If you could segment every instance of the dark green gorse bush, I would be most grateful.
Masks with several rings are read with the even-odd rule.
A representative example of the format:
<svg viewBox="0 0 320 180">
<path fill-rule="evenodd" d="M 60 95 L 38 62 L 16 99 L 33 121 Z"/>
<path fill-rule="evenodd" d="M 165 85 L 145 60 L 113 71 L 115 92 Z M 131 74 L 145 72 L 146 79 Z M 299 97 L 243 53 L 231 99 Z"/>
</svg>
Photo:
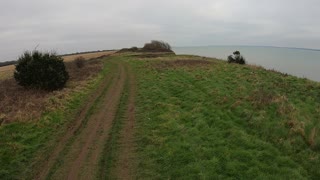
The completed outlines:
<svg viewBox="0 0 320 180">
<path fill-rule="evenodd" d="M 37 51 L 30 52 L 26 51 L 19 57 L 14 74 L 14 77 L 18 84 L 25 87 L 37 88 L 47 90 L 55 90 L 63 88 L 69 78 L 68 72 L 66 70 L 65 65 L 62 58 L 55 53 L 44 53 Z"/>
</svg>

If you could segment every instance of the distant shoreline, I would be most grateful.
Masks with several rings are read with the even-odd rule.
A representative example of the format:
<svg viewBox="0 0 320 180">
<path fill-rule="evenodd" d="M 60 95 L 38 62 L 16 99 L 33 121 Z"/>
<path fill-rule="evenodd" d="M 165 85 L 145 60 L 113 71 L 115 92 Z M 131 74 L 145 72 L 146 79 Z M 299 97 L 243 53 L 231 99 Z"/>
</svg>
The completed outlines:
<svg viewBox="0 0 320 180">
<path fill-rule="evenodd" d="M 306 48 L 290 47 L 274 46 L 262 46 L 246 45 L 201 45 L 197 46 L 175 46 L 172 48 L 187 48 L 204 47 L 256 47 L 260 48 L 258 47 L 265 48 L 265 47 L 272 48 L 281 48 L 292 49 L 303 50 L 316 51 L 320 51 L 320 49 Z"/>
<path fill-rule="evenodd" d="M 320 82 L 320 74 L 318 70 L 320 63 L 319 59 L 320 57 L 320 50 L 303 48 L 286 47 L 264 46 L 233 46 L 225 45 L 223 46 L 212 46 L 182 47 L 174 47 L 173 50 L 178 54 L 190 54 L 210 57 L 214 57 L 218 59 L 222 59 L 226 60 L 227 56 L 233 52 L 237 50 L 241 52 L 246 59 L 249 64 L 253 64 L 265 67 L 267 69 L 274 69 L 278 71 L 294 75 L 299 77 L 306 78 L 310 79 L 314 81 Z"/>
</svg>

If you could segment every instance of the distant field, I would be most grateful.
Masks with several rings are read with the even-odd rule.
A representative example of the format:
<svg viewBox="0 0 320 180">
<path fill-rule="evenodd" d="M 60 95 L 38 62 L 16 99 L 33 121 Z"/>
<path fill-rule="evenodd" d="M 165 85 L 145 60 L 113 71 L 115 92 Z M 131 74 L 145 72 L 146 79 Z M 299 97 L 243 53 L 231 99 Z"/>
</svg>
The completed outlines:
<svg viewBox="0 0 320 180">
<path fill-rule="evenodd" d="M 67 62 L 71 61 L 78 57 L 82 56 L 83 57 L 87 60 L 88 59 L 97 58 L 105 55 L 109 55 L 117 51 L 103 51 L 101 52 L 87 53 L 83 54 L 79 54 L 63 56 L 64 61 Z M 15 67 L 14 65 L 10 65 L 8 66 L 0 67 L 0 80 L 6 79 L 12 77 L 13 75 L 13 71 Z"/>
<path fill-rule="evenodd" d="M 8 66 L 0 67 L 0 80 L 5 79 L 6 79 L 12 76 L 12 72 L 13 72 L 15 66 L 14 65 L 10 65 Z"/>
<path fill-rule="evenodd" d="M 78 57 L 82 56 L 83 58 L 88 59 L 97 58 L 105 55 L 109 55 L 116 52 L 117 51 L 103 51 L 101 52 L 96 52 L 92 53 L 80 54 L 71 55 L 63 56 L 64 61 L 69 62 L 67 61 L 71 61 Z"/>
</svg>

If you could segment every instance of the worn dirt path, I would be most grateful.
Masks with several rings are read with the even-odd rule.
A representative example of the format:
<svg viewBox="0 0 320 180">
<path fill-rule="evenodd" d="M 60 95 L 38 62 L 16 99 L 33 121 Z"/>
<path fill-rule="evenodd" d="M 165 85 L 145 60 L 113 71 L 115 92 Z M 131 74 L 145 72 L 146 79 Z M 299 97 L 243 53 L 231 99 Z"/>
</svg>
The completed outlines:
<svg viewBox="0 0 320 180">
<path fill-rule="evenodd" d="M 119 110 L 119 104 L 124 92 L 124 88 L 127 87 L 129 93 L 126 108 L 126 114 L 123 126 L 120 136 L 119 143 L 121 147 L 119 151 L 114 170 L 111 173 L 118 179 L 128 179 L 132 178 L 132 174 L 133 166 L 127 164 L 132 161 L 132 156 L 134 148 L 133 136 L 134 116 L 134 106 L 135 84 L 134 76 L 129 67 L 123 62 L 113 62 L 115 65 L 113 70 L 105 79 L 98 90 L 94 93 L 90 99 L 77 115 L 73 123 L 68 129 L 65 135 L 61 138 L 48 159 L 40 165 L 40 172 L 36 173 L 36 179 L 91 179 L 99 179 L 98 172 L 105 167 L 100 167 L 100 161 L 105 146 L 108 146 L 107 140 L 115 120 L 115 116 Z"/>
<path fill-rule="evenodd" d="M 120 156 L 119 156 L 115 165 L 114 173 L 113 176 L 118 178 L 119 179 L 133 179 L 134 175 L 134 170 L 136 165 L 135 162 L 136 162 L 134 158 L 135 158 L 134 154 L 135 150 L 134 133 L 135 121 L 135 106 L 136 84 L 135 77 L 134 73 L 132 73 L 130 68 L 128 68 L 129 76 L 128 75 L 129 83 L 129 90 L 128 88 L 129 93 L 127 109 L 126 111 L 124 124 L 122 129 L 120 132 L 120 137 L 119 142 L 120 148 L 119 152 Z"/>
</svg>

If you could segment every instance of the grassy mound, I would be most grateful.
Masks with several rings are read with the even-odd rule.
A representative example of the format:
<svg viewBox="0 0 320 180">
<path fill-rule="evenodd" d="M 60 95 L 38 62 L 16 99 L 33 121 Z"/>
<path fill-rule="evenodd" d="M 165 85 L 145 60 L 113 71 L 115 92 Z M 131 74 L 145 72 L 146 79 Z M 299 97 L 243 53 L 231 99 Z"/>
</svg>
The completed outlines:
<svg viewBox="0 0 320 180">
<path fill-rule="evenodd" d="M 216 60 L 205 59 L 211 63 L 203 62 L 202 58 L 191 56 L 177 56 L 158 58 L 137 58 L 132 56 L 130 63 L 136 70 L 138 78 L 137 120 L 138 128 L 137 132 L 139 161 L 139 169 L 138 173 L 140 178 L 167 179 L 209 179 L 213 177 L 220 179 L 314 179 L 320 176 L 320 138 L 319 134 L 320 126 L 319 122 L 320 102 L 320 84 L 311 81 L 266 70 L 258 67 L 238 65 Z"/>
</svg>

